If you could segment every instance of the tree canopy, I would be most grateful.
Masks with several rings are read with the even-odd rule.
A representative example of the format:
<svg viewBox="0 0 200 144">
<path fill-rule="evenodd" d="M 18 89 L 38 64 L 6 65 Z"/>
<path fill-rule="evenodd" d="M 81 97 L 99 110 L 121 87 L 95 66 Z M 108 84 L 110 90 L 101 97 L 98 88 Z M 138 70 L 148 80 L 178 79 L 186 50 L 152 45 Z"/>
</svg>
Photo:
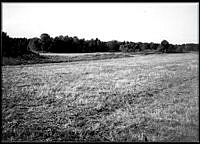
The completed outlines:
<svg viewBox="0 0 200 144">
<path fill-rule="evenodd" d="M 95 52 L 142 52 L 147 50 L 152 51 L 159 51 L 163 53 L 178 52 L 194 51 L 198 51 L 199 49 L 198 44 L 188 44 L 176 45 L 170 44 L 167 40 L 163 40 L 160 44 L 151 42 L 152 43 L 133 42 L 129 41 L 125 41 L 121 42 L 116 40 L 108 41 L 107 42 L 99 40 L 98 38 L 92 39 L 90 40 L 80 39 L 76 36 L 72 37 L 68 36 L 63 36 L 61 35 L 54 38 L 52 38 L 49 34 L 45 33 L 41 34 L 39 38 L 35 37 L 30 39 L 24 38 L 13 38 L 8 36 L 6 32 L 2 32 L 2 52 L 3 56 L 13 56 L 13 57 L 17 56 L 22 55 L 29 52 L 39 53 L 44 52 L 69 53 L 83 53 L 88 52 L 86 53 Z"/>
</svg>

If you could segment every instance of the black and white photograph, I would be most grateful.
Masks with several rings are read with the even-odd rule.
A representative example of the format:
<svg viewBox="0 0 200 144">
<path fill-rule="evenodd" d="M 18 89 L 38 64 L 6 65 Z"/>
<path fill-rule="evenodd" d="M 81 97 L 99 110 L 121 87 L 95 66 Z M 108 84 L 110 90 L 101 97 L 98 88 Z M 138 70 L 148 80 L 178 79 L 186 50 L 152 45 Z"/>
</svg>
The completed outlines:
<svg viewBox="0 0 200 144">
<path fill-rule="evenodd" d="M 2 115 L 1 142 L 199 142 L 199 2 L 131 2 L 127 3 L 119 2 L 40 2 L 1 2 L 1 9 L 1 111 Z"/>
</svg>

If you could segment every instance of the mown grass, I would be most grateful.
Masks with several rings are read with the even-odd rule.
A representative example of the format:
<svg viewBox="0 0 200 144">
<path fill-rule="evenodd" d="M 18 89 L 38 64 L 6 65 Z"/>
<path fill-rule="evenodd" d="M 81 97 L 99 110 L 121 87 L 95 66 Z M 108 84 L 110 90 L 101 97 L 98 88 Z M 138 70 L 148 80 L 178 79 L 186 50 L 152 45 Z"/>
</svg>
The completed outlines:
<svg viewBox="0 0 200 144">
<path fill-rule="evenodd" d="M 112 52 L 108 53 L 89 53 L 83 54 L 85 53 L 81 53 L 75 54 L 77 53 L 71 54 L 59 54 L 61 55 L 51 53 L 39 54 L 41 55 L 32 53 L 30 54 L 25 54 L 21 56 L 15 57 L 3 57 L 2 60 L 2 65 L 21 65 L 34 64 L 51 63 L 71 62 L 80 61 L 85 61 L 98 60 L 107 59 L 120 58 L 127 57 L 131 57 L 134 55 L 127 53 L 116 53 Z"/>
<path fill-rule="evenodd" d="M 148 141 L 154 141 L 158 142 L 167 141 L 199 141 L 199 128 L 198 85 L 198 55 L 193 53 L 186 53 L 184 54 L 171 54 L 138 56 L 126 58 L 112 59 L 92 61 L 83 61 L 68 63 L 47 64 L 8 66 L 2 66 L 2 140 L 5 141 L 101 141 L 129 141 L 133 142 Z"/>
</svg>

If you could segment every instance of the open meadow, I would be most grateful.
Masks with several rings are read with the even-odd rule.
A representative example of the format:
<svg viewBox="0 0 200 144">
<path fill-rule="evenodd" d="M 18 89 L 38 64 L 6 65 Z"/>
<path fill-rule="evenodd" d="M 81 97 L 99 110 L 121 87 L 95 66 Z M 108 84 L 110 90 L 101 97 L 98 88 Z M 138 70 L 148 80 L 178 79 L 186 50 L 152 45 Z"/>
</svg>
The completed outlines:
<svg viewBox="0 0 200 144">
<path fill-rule="evenodd" d="M 99 55 L 103 54 L 103 55 L 107 54 L 111 54 L 111 52 L 95 52 L 91 53 L 40 53 L 40 55 L 47 56 L 67 56 L 72 57 L 76 56 L 91 55 Z M 117 52 L 114 53 L 117 54 Z M 120 53 L 119 51 L 118 53 Z"/>
<path fill-rule="evenodd" d="M 199 81 L 198 66 L 199 55 L 196 53 L 184 53 L 180 54 L 165 54 L 137 55 L 130 57 L 90 61 L 84 61 L 57 63 L 33 64 L 28 65 L 2 66 L 2 141 L 99 141 L 132 141 L 166 142 L 171 141 L 199 141 Z"/>
</svg>

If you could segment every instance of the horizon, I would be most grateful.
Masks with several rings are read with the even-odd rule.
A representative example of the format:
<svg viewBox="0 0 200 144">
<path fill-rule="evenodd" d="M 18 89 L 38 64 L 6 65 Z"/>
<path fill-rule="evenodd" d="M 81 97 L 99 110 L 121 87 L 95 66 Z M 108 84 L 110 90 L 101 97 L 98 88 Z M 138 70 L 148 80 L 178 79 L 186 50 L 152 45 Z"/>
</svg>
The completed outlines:
<svg viewBox="0 0 200 144">
<path fill-rule="evenodd" d="M 137 42 L 135 41 L 125 41 L 127 40 L 121 41 L 117 40 L 116 41 L 121 42 L 125 42 L 123 41 L 127 42 L 130 42 L 139 43 L 139 42 L 144 43 L 151 43 L 151 42 L 137 41 Z M 30 38 L 24 37 L 11 37 L 11 36 L 6 33 L 8 32 L 5 32 L 9 37 L 14 38 L 28 38 L 26 39 L 39 38 L 40 40 L 40 37 L 34 37 Z M 80 38 L 77 36 L 62 35 L 62 36 L 77 37 L 79 39 L 85 39 L 87 42 L 87 40 L 96 39 L 96 38 L 87 39 L 83 38 Z M 174 44 L 172 45 L 176 45 L 189 44 L 200 44 L 198 43 L 194 43 L 188 42 L 190 43 L 186 43 Z M 110 40 L 104 41 L 98 38 L 100 41 L 104 42 L 115 41 L 115 40 Z M 160 42 L 154 42 L 152 43 L 158 44 L 162 43 Z M 51 35 L 49 36 L 52 38 L 54 38 L 58 36 L 52 37 L 51 36 Z M 161 41 L 165 40 L 169 41 L 166 39 L 164 39 Z M 3 30 L 2 32 L 4 32 Z M 44 34 L 43 32 L 42 34 Z M 61 36 L 60 34 L 59 36 Z"/>
<path fill-rule="evenodd" d="M 151 43 L 149 42 L 159 43 L 163 40 L 167 40 L 170 44 L 183 44 L 190 43 L 199 44 L 199 29 L 198 25 L 199 21 L 198 16 L 199 7 L 198 3 L 131 3 L 92 3 L 30 3 L 9 3 L 3 2 L 2 5 L 2 24 L 3 22 L 2 31 L 11 37 L 16 38 L 30 38 L 39 37 L 43 33 L 47 33 L 53 38 L 60 35 L 72 37 L 77 37 L 81 39 L 89 40 L 97 38 L 102 41 L 110 41 L 115 40 L 123 42 L 124 41 Z"/>
</svg>

